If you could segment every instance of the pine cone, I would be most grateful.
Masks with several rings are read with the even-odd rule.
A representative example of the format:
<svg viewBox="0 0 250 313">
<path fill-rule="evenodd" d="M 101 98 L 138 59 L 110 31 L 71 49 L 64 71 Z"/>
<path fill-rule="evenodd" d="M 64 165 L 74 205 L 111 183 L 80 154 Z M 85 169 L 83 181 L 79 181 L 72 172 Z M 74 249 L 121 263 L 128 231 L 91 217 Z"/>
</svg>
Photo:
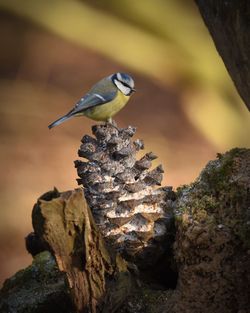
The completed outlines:
<svg viewBox="0 0 250 313">
<path fill-rule="evenodd" d="M 145 146 L 141 140 L 131 141 L 132 136 L 136 133 L 136 129 L 130 126 L 124 129 L 119 129 L 115 126 L 110 124 L 92 126 L 93 133 L 96 138 L 86 135 L 82 139 L 82 144 L 78 152 L 79 156 L 88 160 L 87 162 L 76 160 L 75 164 L 79 178 L 77 183 L 83 185 L 86 198 L 97 224 L 100 228 L 105 239 L 110 244 L 126 258 L 142 267 L 152 265 L 162 254 L 166 243 L 167 229 L 171 220 L 173 191 L 171 187 L 160 188 L 156 189 L 161 183 L 163 176 L 163 169 L 161 165 L 151 171 L 152 161 L 158 157 L 151 152 L 144 155 L 140 160 L 136 160 L 136 153 Z"/>
</svg>

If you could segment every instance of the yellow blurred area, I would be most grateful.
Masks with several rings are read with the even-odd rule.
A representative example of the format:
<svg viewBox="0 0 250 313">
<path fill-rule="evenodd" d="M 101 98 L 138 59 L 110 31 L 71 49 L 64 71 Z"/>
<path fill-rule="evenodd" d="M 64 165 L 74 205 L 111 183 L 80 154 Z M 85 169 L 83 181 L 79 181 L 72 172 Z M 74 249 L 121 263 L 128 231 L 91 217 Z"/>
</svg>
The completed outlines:
<svg viewBox="0 0 250 313">
<path fill-rule="evenodd" d="M 211 39 L 192 0 L 124 0 L 90 1 L 62 0 L 0 0 L 0 34 L 1 38 L 0 61 L 0 108 L 1 150 L 0 265 L 0 283 L 19 269 L 28 265 L 32 259 L 24 250 L 24 238 L 32 229 L 30 216 L 33 204 L 40 195 L 55 186 L 61 191 L 77 187 L 73 161 L 78 158 L 77 153 L 81 137 L 86 133 L 91 134 L 92 121 L 85 118 L 74 119 L 49 132 L 47 124 L 68 111 L 73 105 L 97 80 L 114 72 L 121 71 L 130 73 L 135 79 L 137 92 L 126 107 L 115 118 L 120 127 L 137 126 L 136 138 L 144 138 L 146 151 L 153 151 L 160 157 L 155 164 L 162 163 L 165 170 L 164 184 L 176 186 L 190 182 L 195 179 L 208 160 L 214 158 L 216 154 L 236 146 L 250 147 L 250 120 L 249 113 L 237 94 Z"/>
</svg>

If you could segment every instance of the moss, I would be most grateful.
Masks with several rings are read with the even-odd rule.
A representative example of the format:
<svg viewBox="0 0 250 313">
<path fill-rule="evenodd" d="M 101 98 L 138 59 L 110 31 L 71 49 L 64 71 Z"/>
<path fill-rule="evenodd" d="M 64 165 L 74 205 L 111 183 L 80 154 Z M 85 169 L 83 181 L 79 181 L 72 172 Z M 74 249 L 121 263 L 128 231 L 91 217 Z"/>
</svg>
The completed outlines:
<svg viewBox="0 0 250 313">
<path fill-rule="evenodd" d="M 44 312 L 42 313 L 63 312 L 70 312 L 71 306 L 65 282 L 64 275 L 58 270 L 54 259 L 48 251 L 44 251 L 36 256 L 33 261 L 32 265 L 31 265 L 25 269 L 18 272 L 11 278 L 6 281 L 0 293 L 0 312 L 5 313 L 37 313 Z M 56 298 L 57 304 L 54 303 Z"/>
<path fill-rule="evenodd" d="M 217 159 L 209 162 L 195 182 L 178 190 L 178 197 L 176 203 L 176 213 L 177 233 L 174 247 L 176 260 L 179 271 L 177 288 L 169 303 L 169 312 L 224 312 L 230 313 L 240 311 L 245 312 L 249 305 L 249 290 L 250 286 L 249 265 L 250 231 L 250 150 L 236 148 L 222 155 L 218 155 Z"/>
<path fill-rule="evenodd" d="M 28 282 L 30 283 L 30 279 L 33 280 L 38 277 L 42 272 L 43 278 L 47 282 L 51 275 L 52 279 L 55 275 L 55 267 L 56 265 L 54 260 L 50 253 L 48 251 L 44 251 L 36 256 L 33 261 L 31 266 L 30 266 L 25 269 L 18 272 L 4 283 L 3 292 L 7 289 L 8 289 L 19 284 L 24 284 Z"/>
<path fill-rule="evenodd" d="M 160 313 L 165 312 L 166 305 L 168 300 L 173 292 L 173 290 L 163 290 L 151 289 L 148 285 L 143 285 L 136 289 L 136 292 L 127 299 L 126 303 L 119 311 L 119 313 Z"/>
<path fill-rule="evenodd" d="M 228 185 L 228 180 L 232 175 L 233 169 L 235 162 L 236 158 L 240 157 L 245 153 L 247 152 L 247 149 L 234 148 L 228 152 L 222 155 L 223 154 L 217 154 L 217 160 L 213 161 L 210 161 L 201 174 L 200 179 L 207 183 L 209 188 L 215 189 L 218 193 L 218 191 L 227 189 Z"/>
<path fill-rule="evenodd" d="M 183 186 L 177 190 L 177 208 L 175 216 L 178 223 L 183 221 L 179 214 L 187 213 L 192 215 L 200 222 L 204 221 L 212 223 L 222 223 L 228 226 L 243 240 L 247 247 L 249 247 L 250 236 L 249 223 L 246 222 L 250 220 L 250 214 L 247 209 L 249 201 L 249 192 L 246 185 L 242 185 L 239 181 L 239 171 L 243 171 L 240 175 L 244 177 L 244 170 L 240 164 L 241 160 L 245 154 L 249 153 L 249 149 L 243 149 L 235 148 L 223 155 L 219 154 L 216 160 L 209 162 L 196 181 L 192 184 Z"/>
<path fill-rule="evenodd" d="M 177 186 L 176 193 L 177 198 L 181 196 L 185 190 L 190 188 L 190 185 L 185 184 L 183 185 L 182 185 L 178 187 Z"/>
</svg>

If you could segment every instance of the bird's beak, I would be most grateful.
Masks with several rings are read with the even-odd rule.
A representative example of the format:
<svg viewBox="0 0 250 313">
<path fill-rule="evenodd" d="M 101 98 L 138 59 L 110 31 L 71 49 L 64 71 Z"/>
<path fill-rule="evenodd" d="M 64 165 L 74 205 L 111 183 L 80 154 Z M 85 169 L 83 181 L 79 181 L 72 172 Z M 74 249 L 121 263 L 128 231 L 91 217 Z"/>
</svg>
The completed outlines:
<svg viewBox="0 0 250 313">
<path fill-rule="evenodd" d="M 138 91 L 134 88 L 132 88 L 132 92 L 135 92 Z"/>
</svg>

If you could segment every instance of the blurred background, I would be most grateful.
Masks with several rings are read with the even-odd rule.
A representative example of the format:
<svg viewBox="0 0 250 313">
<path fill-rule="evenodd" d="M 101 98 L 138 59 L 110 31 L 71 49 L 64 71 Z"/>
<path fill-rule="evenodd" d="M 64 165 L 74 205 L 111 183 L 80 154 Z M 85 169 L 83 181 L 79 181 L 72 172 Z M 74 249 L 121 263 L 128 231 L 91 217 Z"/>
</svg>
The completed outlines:
<svg viewBox="0 0 250 313">
<path fill-rule="evenodd" d="M 91 126 L 95 123 L 85 118 L 74 119 L 49 132 L 47 125 L 68 111 L 79 98 L 97 81 L 103 77 L 118 71 L 128 72 L 134 77 L 138 91 L 123 110 L 115 118 L 120 127 L 132 125 L 138 128 L 136 138 L 144 138 L 146 151 L 154 151 L 159 157 L 158 163 L 162 163 L 165 170 L 164 184 L 175 186 L 192 182 L 208 161 L 216 157 L 216 152 L 223 152 L 235 146 L 250 147 L 250 120 L 249 113 L 237 94 L 195 5 L 192 0 L 105 0 L 24 0 L 0 0 L 0 101 L 1 155 L 0 258 L 0 284 L 18 270 L 27 266 L 32 261 L 24 247 L 24 238 L 31 230 L 31 210 L 38 197 L 55 186 L 61 191 L 76 188 L 76 172 L 73 165 L 82 136 L 87 133 L 91 135 Z"/>
</svg>

